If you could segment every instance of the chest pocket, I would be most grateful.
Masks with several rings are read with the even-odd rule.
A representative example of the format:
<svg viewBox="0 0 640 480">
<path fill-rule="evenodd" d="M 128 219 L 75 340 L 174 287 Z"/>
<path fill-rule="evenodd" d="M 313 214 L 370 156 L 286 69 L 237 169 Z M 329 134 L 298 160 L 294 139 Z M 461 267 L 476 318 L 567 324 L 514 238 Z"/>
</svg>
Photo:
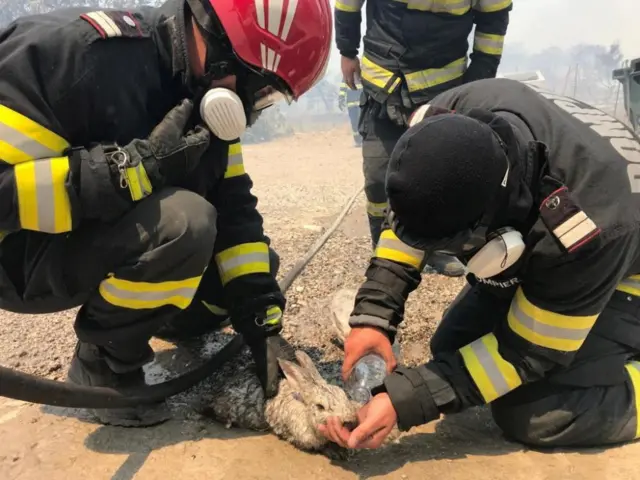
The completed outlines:
<svg viewBox="0 0 640 480">
<path fill-rule="evenodd" d="M 415 10 L 436 13 L 444 13 L 452 15 L 464 15 L 471 9 L 472 0 L 396 0 L 407 4 L 407 8 L 410 10 Z"/>
</svg>

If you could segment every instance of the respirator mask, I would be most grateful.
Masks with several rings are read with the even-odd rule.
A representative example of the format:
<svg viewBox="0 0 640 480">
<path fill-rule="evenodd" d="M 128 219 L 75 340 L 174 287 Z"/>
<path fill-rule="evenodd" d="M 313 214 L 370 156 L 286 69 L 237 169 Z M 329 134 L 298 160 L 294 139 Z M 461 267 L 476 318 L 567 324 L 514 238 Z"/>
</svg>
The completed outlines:
<svg viewBox="0 0 640 480">
<path fill-rule="evenodd" d="M 505 153 L 506 171 L 497 191 L 483 216 L 472 226 L 449 237 L 434 239 L 427 239 L 420 235 L 414 233 L 401 222 L 393 211 L 389 211 L 387 220 L 391 228 L 399 239 L 404 243 L 414 248 L 425 251 L 429 255 L 436 252 L 457 257 L 466 263 L 467 272 L 472 274 L 481 279 L 491 278 L 503 272 L 515 264 L 521 257 L 525 249 L 522 233 L 511 227 L 504 227 L 493 230 L 500 210 L 504 207 L 507 200 L 509 191 L 507 187 L 510 168 L 508 158 Z"/>
<path fill-rule="evenodd" d="M 237 92 L 221 87 L 210 88 L 204 95 L 200 103 L 200 114 L 212 133 L 219 138 L 226 141 L 230 141 L 240 137 L 244 132 L 256 122 L 263 111 L 277 102 L 284 100 L 291 104 L 292 97 L 286 94 L 286 87 L 279 85 L 278 79 L 269 74 L 262 74 L 254 71 L 245 66 L 240 68 L 249 70 L 244 72 L 240 71 L 236 74 L 236 86 Z M 277 89 L 274 85 L 278 85 L 282 90 Z"/>
</svg>

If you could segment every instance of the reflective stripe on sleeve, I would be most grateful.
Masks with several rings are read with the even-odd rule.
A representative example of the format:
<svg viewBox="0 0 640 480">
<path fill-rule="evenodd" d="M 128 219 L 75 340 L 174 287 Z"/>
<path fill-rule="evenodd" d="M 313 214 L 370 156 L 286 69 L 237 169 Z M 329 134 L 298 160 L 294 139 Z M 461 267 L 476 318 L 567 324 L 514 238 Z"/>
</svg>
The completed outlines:
<svg viewBox="0 0 640 480">
<path fill-rule="evenodd" d="M 512 331 L 532 344 L 551 349 L 566 352 L 574 352 L 580 348 L 597 319 L 599 315 L 581 316 L 571 316 L 552 312 L 535 306 L 525 296 L 521 286 L 517 291 L 512 301 L 508 316 L 508 324 Z"/>
<path fill-rule="evenodd" d="M 138 201 L 146 197 L 152 193 L 152 186 L 145 168 L 142 162 L 134 167 L 125 168 L 125 173 L 129 190 L 133 201 Z"/>
<path fill-rule="evenodd" d="M 489 34 L 476 31 L 474 39 L 474 50 L 491 55 L 502 55 L 505 37 L 504 35 Z"/>
<path fill-rule="evenodd" d="M 619 283 L 616 289 L 634 296 L 640 296 L 640 275 L 634 275 L 625 279 Z"/>
<path fill-rule="evenodd" d="M 69 146 L 68 142 L 56 134 L 41 126 L 37 123 L 5 106 L 0 104 L 0 159 L 12 165 L 38 159 L 60 157 Z"/>
<path fill-rule="evenodd" d="M 228 155 L 228 163 L 227 168 L 225 172 L 224 178 L 231 178 L 243 175 L 246 173 L 243 161 L 243 157 L 241 144 L 239 142 L 230 145 Z"/>
<path fill-rule="evenodd" d="M 257 242 L 253 243 L 247 243 L 238 245 L 223 251 L 216 255 L 216 262 L 222 283 L 224 285 L 237 278 L 246 275 L 260 273 L 270 273 L 270 267 L 269 252 L 267 244 L 263 242 Z"/>
<path fill-rule="evenodd" d="M 512 0 L 475 0 L 473 8 L 481 12 L 485 13 L 496 12 L 507 8 L 512 5 Z"/>
<path fill-rule="evenodd" d="M 100 283 L 99 290 L 100 294 L 105 301 L 112 305 L 133 310 L 144 309 L 153 309 L 171 305 L 181 309 L 186 309 L 191 303 L 201 280 L 202 276 L 195 277 L 179 281 L 170 281 L 154 283 L 129 281 L 111 276 Z"/>
<path fill-rule="evenodd" d="M 467 65 L 467 57 L 465 56 L 448 64 L 441 68 L 435 68 L 409 73 L 405 75 L 408 91 L 413 92 L 418 91 L 434 87 L 451 81 L 460 77 L 465 73 Z"/>
<path fill-rule="evenodd" d="M 71 205 L 65 185 L 69 170 L 69 161 L 67 157 L 60 157 L 26 162 L 17 164 L 14 168 L 20 224 L 23 229 L 54 234 L 72 231 L 72 224 Z"/>
<path fill-rule="evenodd" d="M 382 232 L 379 241 L 375 250 L 374 257 L 381 258 L 409 265 L 419 270 L 424 258 L 424 252 L 420 250 L 411 247 L 402 242 L 391 229 L 387 229 Z"/>
<path fill-rule="evenodd" d="M 273 306 L 267 309 L 266 314 L 265 325 L 274 326 L 278 325 L 281 321 L 282 317 L 282 311 L 280 307 L 277 306 Z"/>
<path fill-rule="evenodd" d="M 336 10 L 347 12 L 357 12 L 361 11 L 362 7 L 364 4 L 364 0 L 336 0 L 335 6 Z"/>
<path fill-rule="evenodd" d="M 367 202 L 367 214 L 372 217 L 384 217 L 385 213 L 385 209 L 387 208 L 388 204 L 387 202 L 379 203 Z"/>
<path fill-rule="evenodd" d="M 522 381 L 513 365 L 502 358 L 498 350 L 498 342 L 494 334 L 490 333 L 460 349 L 464 363 L 468 371 L 486 403 L 489 403 L 522 385 Z"/>
<path fill-rule="evenodd" d="M 631 380 L 634 392 L 634 401 L 636 413 L 636 428 L 635 439 L 640 438 L 640 362 L 636 361 L 633 361 L 624 366 Z"/>
<path fill-rule="evenodd" d="M 363 56 L 361 66 L 361 77 L 363 81 L 366 81 L 375 86 L 389 93 L 393 92 L 401 82 L 400 78 L 396 77 L 394 73 L 378 65 L 365 56 Z"/>
</svg>

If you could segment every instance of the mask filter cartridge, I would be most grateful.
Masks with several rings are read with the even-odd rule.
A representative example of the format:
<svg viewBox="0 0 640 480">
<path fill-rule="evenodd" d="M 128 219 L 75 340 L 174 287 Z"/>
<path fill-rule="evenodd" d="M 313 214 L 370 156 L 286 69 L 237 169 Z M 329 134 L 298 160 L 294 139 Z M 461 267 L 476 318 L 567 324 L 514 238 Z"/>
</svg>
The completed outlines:
<svg viewBox="0 0 640 480">
<path fill-rule="evenodd" d="M 244 132 L 247 126 L 247 120 L 243 104 L 239 96 L 231 90 L 218 87 L 209 90 L 204 96 L 200 104 L 200 113 L 205 122 L 212 133 L 223 141 L 231 141 L 240 137 Z"/>
</svg>

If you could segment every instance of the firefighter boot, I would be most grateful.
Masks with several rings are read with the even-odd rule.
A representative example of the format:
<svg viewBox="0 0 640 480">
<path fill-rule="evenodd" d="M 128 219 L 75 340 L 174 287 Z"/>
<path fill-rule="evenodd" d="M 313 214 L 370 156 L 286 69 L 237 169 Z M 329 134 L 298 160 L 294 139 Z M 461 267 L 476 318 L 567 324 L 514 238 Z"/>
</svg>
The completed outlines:
<svg viewBox="0 0 640 480">
<path fill-rule="evenodd" d="M 126 365 L 111 359 L 102 352 L 97 346 L 82 342 L 78 342 L 68 373 L 68 381 L 82 386 L 107 387 L 117 390 L 137 389 L 146 385 L 142 365 L 153 359 L 153 354 L 134 364 Z M 100 423 L 110 425 L 126 427 L 139 427 L 156 425 L 169 419 L 171 415 L 166 402 L 162 402 L 131 407 L 114 409 L 90 409 L 89 412 L 95 416 Z"/>
<path fill-rule="evenodd" d="M 423 270 L 423 273 L 428 274 L 436 273 L 451 277 L 459 277 L 466 274 L 466 270 L 463 264 L 455 257 L 435 252 L 432 254 L 428 260 L 426 265 Z"/>
</svg>

